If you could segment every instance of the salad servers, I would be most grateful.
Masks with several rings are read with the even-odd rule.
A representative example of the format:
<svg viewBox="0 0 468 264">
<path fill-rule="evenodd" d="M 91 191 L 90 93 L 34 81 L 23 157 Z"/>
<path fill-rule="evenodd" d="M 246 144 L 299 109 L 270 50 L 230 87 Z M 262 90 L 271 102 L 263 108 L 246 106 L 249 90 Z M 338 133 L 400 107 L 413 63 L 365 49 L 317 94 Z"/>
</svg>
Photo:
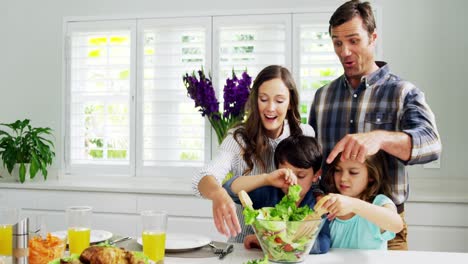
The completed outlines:
<svg viewBox="0 0 468 264">
<path fill-rule="evenodd" d="M 253 209 L 253 203 L 247 192 L 246 192 L 243 190 L 241 190 L 238 194 L 238 196 L 242 204 L 242 206 L 251 209 Z"/>
<path fill-rule="evenodd" d="M 332 197 L 328 196 L 330 195 L 326 195 L 318 201 L 314 207 L 314 213 L 310 215 L 307 216 L 303 219 L 304 221 L 299 227 L 293 238 L 293 242 L 303 237 L 307 237 L 313 235 L 319 227 L 316 222 L 312 222 L 308 220 L 321 219 L 322 215 L 328 212 L 321 206 Z"/>
</svg>

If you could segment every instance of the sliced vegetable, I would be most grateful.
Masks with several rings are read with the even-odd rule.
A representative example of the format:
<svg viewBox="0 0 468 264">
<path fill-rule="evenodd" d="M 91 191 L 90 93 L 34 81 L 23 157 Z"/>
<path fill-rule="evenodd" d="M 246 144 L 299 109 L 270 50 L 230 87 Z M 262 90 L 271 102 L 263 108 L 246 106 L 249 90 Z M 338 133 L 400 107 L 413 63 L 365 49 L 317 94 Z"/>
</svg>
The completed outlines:
<svg viewBox="0 0 468 264">
<path fill-rule="evenodd" d="M 250 260 L 247 262 L 243 264 L 269 264 L 268 257 L 266 254 L 264 257 L 264 259 L 256 259 Z"/>
<path fill-rule="evenodd" d="M 245 223 L 253 226 L 255 232 L 265 254 L 271 260 L 283 262 L 295 262 L 302 261 L 305 255 L 309 254 L 311 248 L 320 229 L 309 235 L 296 238 L 295 234 L 298 230 L 307 216 L 315 213 L 308 205 L 299 208 L 295 205 L 300 198 L 301 185 L 294 185 L 289 187 L 288 193 L 282 199 L 275 207 L 266 207 L 256 210 L 249 208 L 244 208 Z M 319 220 L 308 220 L 311 221 L 323 221 Z"/>
</svg>

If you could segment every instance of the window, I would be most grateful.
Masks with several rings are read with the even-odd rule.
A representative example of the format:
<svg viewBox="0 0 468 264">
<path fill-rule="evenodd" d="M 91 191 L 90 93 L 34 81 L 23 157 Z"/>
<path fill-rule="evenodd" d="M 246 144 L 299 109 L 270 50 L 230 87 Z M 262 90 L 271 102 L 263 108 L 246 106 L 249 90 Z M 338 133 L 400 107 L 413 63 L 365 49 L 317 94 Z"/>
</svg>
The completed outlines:
<svg viewBox="0 0 468 264">
<path fill-rule="evenodd" d="M 214 66 L 218 73 L 216 83 L 218 83 L 218 91 L 222 94 L 223 88 L 226 78 L 231 77 L 233 70 L 240 73 L 246 70 L 253 79 L 260 70 L 269 65 L 274 64 L 282 65 L 290 68 L 291 62 L 291 52 L 290 16 L 286 15 L 252 15 L 248 16 L 240 16 L 218 17 L 214 18 Z"/>
<path fill-rule="evenodd" d="M 210 160 L 217 146 L 217 142 L 209 124 L 194 107 L 194 103 L 188 96 L 182 80 L 183 75 L 203 68 L 210 73 L 222 108 L 222 93 L 226 78 L 231 77 L 233 68 L 238 74 L 245 70 L 254 78 L 262 68 L 271 64 L 279 64 L 291 69 L 300 93 L 300 110 L 303 123 L 307 122 L 309 108 L 316 90 L 342 74 L 342 68 L 335 54 L 328 32 L 328 19 L 331 13 L 308 13 L 296 14 L 281 14 L 170 18 L 113 20 L 105 21 L 75 21 L 66 23 L 66 105 L 66 173 L 80 175 L 104 175 L 190 177 L 206 162 Z"/>
<path fill-rule="evenodd" d="M 314 98 L 315 91 L 343 74 L 343 69 L 334 51 L 334 48 L 328 30 L 328 25 L 329 13 L 317 13 L 313 15 L 309 14 L 298 14 L 293 16 L 294 32 L 294 58 L 296 58 L 294 66 L 296 83 L 298 87 L 300 95 L 300 106 L 301 121 L 306 124 L 311 104 Z"/>
<path fill-rule="evenodd" d="M 69 105 L 67 124 L 69 128 L 67 150 L 67 170 L 85 174 L 91 171 L 98 173 L 108 173 L 130 175 L 134 151 L 131 143 L 133 138 L 132 121 L 134 102 L 132 98 L 134 91 L 134 76 L 133 66 L 135 58 L 131 55 L 134 48 L 134 41 L 135 21 L 120 21 L 115 23 L 99 22 L 91 22 L 69 23 L 67 36 L 68 50 L 66 59 L 68 71 L 67 78 L 69 92 L 67 100 Z"/>
<path fill-rule="evenodd" d="M 211 50 L 209 41 L 211 34 L 211 18 L 165 19 L 159 19 L 143 20 L 139 22 L 139 37 L 141 41 L 141 48 L 139 54 L 141 68 L 138 87 L 141 92 L 138 117 L 140 120 L 137 127 L 141 127 L 136 142 L 142 156 L 138 160 L 137 175 L 149 176 L 158 175 L 174 175 L 172 168 L 177 167 L 180 175 L 189 173 L 193 168 L 202 166 L 205 160 L 209 159 L 206 150 L 210 148 L 209 131 L 193 102 L 187 95 L 186 89 L 182 81 L 183 73 L 195 71 L 202 66 L 207 70 L 210 62 Z"/>
</svg>

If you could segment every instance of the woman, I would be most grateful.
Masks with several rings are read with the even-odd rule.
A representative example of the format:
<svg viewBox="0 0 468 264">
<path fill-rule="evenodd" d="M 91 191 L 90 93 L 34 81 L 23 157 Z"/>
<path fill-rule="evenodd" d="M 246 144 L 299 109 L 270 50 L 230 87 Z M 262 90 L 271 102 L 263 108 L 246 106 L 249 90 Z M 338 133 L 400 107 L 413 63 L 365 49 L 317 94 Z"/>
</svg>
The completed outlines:
<svg viewBox="0 0 468 264">
<path fill-rule="evenodd" d="M 237 236 L 234 241 L 242 243 L 244 236 L 239 223 L 239 217 L 243 223 L 241 210 L 239 215 L 236 214 L 236 205 L 221 184 L 225 176 L 231 171 L 234 176 L 241 175 L 257 175 L 270 172 L 276 169 L 274 163 L 274 151 L 279 142 L 291 135 L 300 135 L 315 136 L 314 130 L 309 125 L 301 124 L 298 106 L 299 101 L 298 92 L 290 72 L 284 66 L 272 65 L 263 69 L 258 75 L 254 82 L 249 99 L 247 112 L 248 116 L 246 121 L 230 131 L 219 147 L 218 155 L 193 178 L 192 185 L 196 195 L 212 200 L 214 222 L 218 231 L 227 236 Z"/>
</svg>

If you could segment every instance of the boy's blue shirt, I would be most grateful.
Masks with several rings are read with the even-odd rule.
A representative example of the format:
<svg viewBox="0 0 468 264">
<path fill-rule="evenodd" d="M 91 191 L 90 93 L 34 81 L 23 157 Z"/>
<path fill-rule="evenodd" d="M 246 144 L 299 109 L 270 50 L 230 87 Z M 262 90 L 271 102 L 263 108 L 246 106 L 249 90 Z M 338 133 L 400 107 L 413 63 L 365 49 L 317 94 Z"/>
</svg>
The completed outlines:
<svg viewBox="0 0 468 264">
<path fill-rule="evenodd" d="M 281 189 L 275 187 L 269 186 L 265 186 L 256 189 L 248 193 L 253 203 L 254 209 L 259 209 L 263 207 L 272 207 L 279 203 L 285 195 Z M 317 238 L 315 243 L 310 252 L 310 254 L 322 254 L 328 252 L 330 248 L 331 244 L 331 238 L 329 224 L 331 223 L 325 218 L 323 226 Z M 299 208 L 307 204 L 311 208 L 315 207 L 316 201 L 311 188 L 306 194 L 304 198 L 300 203 Z M 236 203 L 240 203 L 238 196 L 233 193 L 230 187 L 233 181 L 229 180 L 229 181 L 225 183 L 223 187 L 226 189 Z"/>
</svg>

